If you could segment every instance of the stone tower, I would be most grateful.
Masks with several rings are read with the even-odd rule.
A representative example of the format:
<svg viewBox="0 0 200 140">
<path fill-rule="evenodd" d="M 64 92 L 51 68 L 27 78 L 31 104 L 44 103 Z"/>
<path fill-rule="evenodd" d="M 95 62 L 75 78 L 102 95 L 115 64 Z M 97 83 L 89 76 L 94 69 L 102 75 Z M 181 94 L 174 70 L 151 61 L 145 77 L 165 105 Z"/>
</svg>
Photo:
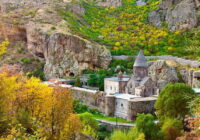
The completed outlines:
<svg viewBox="0 0 200 140">
<path fill-rule="evenodd" d="M 133 66 L 133 71 L 134 77 L 139 78 L 143 78 L 147 76 L 148 76 L 148 65 L 145 57 L 141 49 L 137 57 L 136 58 L 135 62 Z"/>
</svg>

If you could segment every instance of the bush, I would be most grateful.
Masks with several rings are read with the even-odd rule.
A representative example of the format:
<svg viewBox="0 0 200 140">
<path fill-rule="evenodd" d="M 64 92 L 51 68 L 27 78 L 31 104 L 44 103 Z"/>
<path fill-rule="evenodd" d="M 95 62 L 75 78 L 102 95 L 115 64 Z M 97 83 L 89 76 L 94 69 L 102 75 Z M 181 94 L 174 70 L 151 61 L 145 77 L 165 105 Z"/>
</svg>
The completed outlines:
<svg viewBox="0 0 200 140">
<path fill-rule="evenodd" d="M 82 87 L 82 83 L 81 82 L 80 77 L 77 77 L 75 82 L 75 86 L 78 87 Z"/>
<path fill-rule="evenodd" d="M 84 105 L 80 103 L 80 100 L 74 100 L 73 107 L 74 111 L 78 114 L 86 112 L 89 110 L 88 106 Z"/>
<path fill-rule="evenodd" d="M 127 60 L 112 60 L 109 67 L 117 68 L 115 67 L 119 66 L 123 66 L 125 70 L 128 69 L 132 69 L 133 67 L 134 62 L 135 60 L 130 58 Z"/>
<path fill-rule="evenodd" d="M 181 121 L 177 119 L 168 119 L 170 118 L 166 119 L 162 127 L 162 131 L 164 132 L 164 139 L 167 140 L 174 140 L 179 136 L 181 136 L 181 132 L 183 129 L 182 121 Z"/>
<path fill-rule="evenodd" d="M 30 73 L 27 74 L 28 77 L 36 77 L 43 81 L 45 81 L 46 80 L 45 75 L 43 71 L 43 70 L 45 63 L 40 63 L 40 65 L 34 72 Z"/>
<path fill-rule="evenodd" d="M 23 58 L 22 57 L 21 62 L 25 64 L 30 64 L 31 62 L 32 61 L 28 58 Z"/>
</svg>

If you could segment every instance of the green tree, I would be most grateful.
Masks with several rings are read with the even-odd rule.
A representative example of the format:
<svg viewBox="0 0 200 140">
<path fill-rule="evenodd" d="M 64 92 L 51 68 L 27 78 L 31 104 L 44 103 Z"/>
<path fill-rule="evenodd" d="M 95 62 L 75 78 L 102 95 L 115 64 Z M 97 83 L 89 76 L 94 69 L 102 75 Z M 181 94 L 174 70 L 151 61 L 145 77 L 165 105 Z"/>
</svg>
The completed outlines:
<svg viewBox="0 0 200 140">
<path fill-rule="evenodd" d="M 139 132 L 137 128 L 138 127 L 132 127 L 129 131 L 117 130 L 116 130 L 111 134 L 110 139 L 113 140 L 145 140 L 145 136 L 144 133 Z"/>
<path fill-rule="evenodd" d="M 162 127 L 162 131 L 164 132 L 164 139 L 167 140 L 174 140 L 179 136 L 181 136 L 181 132 L 183 128 L 182 121 L 181 121 L 177 119 L 173 119 L 167 118 L 169 119 L 166 119 Z"/>
<path fill-rule="evenodd" d="M 80 77 L 77 77 L 76 79 L 75 86 L 80 87 L 82 87 L 82 83 L 81 82 Z"/>
<path fill-rule="evenodd" d="M 195 94 L 191 87 L 185 84 L 181 83 L 177 83 L 175 84 L 168 84 L 160 93 L 156 102 L 155 106 L 157 115 L 161 124 L 163 123 L 165 118 L 177 118 L 183 120 L 185 116 L 186 115 L 190 113 L 190 111 L 188 107 L 188 102 L 190 102 L 195 96 Z"/>
<path fill-rule="evenodd" d="M 88 82 L 89 85 L 93 86 L 97 86 L 97 82 L 98 76 L 97 74 L 90 74 L 90 75 L 87 82 Z"/>
<path fill-rule="evenodd" d="M 133 127 L 128 131 L 127 135 L 128 139 L 133 140 L 146 140 L 141 138 L 146 136 L 144 134 L 144 133 L 139 132 L 137 127 Z"/>
<path fill-rule="evenodd" d="M 113 140 L 124 140 L 128 139 L 126 132 L 119 130 L 115 130 L 117 131 L 114 131 L 111 135 L 110 139 Z"/>
<path fill-rule="evenodd" d="M 138 114 L 137 116 L 136 123 L 136 127 L 140 133 L 144 133 L 145 134 L 145 138 L 148 140 L 162 139 L 161 138 L 161 136 L 159 128 L 154 121 L 156 120 L 154 119 L 153 115 L 149 114 Z"/>
</svg>

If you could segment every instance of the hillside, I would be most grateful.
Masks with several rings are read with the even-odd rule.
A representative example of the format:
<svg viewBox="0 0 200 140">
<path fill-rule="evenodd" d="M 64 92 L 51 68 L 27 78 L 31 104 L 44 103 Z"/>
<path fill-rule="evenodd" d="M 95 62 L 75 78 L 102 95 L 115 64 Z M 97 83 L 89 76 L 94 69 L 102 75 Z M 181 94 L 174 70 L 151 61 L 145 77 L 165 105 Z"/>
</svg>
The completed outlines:
<svg viewBox="0 0 200 140">
<path fill-rule="evenodd" d="M 186 56 L 195 57 L 198 50 L 199 49 L 195 49 L 199 46 L 199 9 L 195 1 L 189 0 L 182 1 L 174 0 L 166 1 L 168 0 L 163 0 L 163 2 L 156 0 L 150 0 L 145 3 L 142 3 L 142 6 L 138 6 L 137 0 L 122 0 L 122 6 L 118 7 L 119 8 L 113 6 L 109 7 L 97 7 L 95 3 L 91 3 L 83 2 L 83 6 L 85 10 L 85 14 L 80 16 L 68 11 L 64 11 L 63 14 L 66 20 L 70 23 L 72 28 L 75 32 L 80 34 L 89 39 L 94 40 L 108 47 L 113 55 L 117 55 L 121 54 L 132 55 L 137 53 L 139 47 L 144 47 L 145 53 L 147 55 L 159 55 L 168 54 L 182 56 Z"/>
<path fill-rule="evenodd" d="M 1 64 L 17 64 L 23 67 L 25 72 L 31 72 L 31 75 L 42 76 L 44 79 L 44 73 L 47 79 L 54 77 L 63 77 L 77 75 L 85 69 L 92 69 L 107 68 L 111 60 L 111 55 L 136 55 L 139 48 L 143 47 L 145 55 L 173 55 L 198 60 L 200 59 L 198 55 L 200 51 L 199 47 L 200 43 L 199 18 L 199 0 L 186 0 L 182 1 L 178 0 L 165 0 L 161 1 L 155 0 L 141 1 L 131 0 L 113 1 L 115 0 L 99 1 L 82 1 L 50 0 L 30 1 L 10 0 L 8 1 L 0 0 L 1 13 L 0 18 L 0 28 L 1 32 L 0 37 L 1 41 L 8 38 L 11 44 L 8 48 L 8 52 L 1 57 Z"/>
</svg>

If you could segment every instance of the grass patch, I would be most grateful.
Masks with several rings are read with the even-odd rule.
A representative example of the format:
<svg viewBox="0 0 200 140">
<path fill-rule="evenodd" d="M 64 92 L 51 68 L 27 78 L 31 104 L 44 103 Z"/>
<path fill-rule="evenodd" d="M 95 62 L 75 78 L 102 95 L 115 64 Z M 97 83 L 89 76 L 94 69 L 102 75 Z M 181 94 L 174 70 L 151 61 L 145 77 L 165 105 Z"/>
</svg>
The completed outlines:
<svg viewBox="0 0 200 140">
<path fill-rule="evenodd" d="M 117 119 L 117 122 L 126 123 L 134 123 L 134 121 L 126 121 L 128 120 L 121 118 L 117 118 L 116 120 L 116 117 L 112 117 L 106 116 L 97 110 L 95 109 L 90 109 L 88 106 L 81 103 L 80 100 L 74 100 L 73 106 L 75 113 L 80 114 L 86 113 L 87 112 L 91 114 L 94 119 L 98 119 L 114 122 L 116 122 Z"/>
<path fill-rule="evenodd" d="M 129 121 L 125 119 L 121 118 L 115 117 L 104 116 L 103 114 L 92 114 L 94 119 L 99 119 L 113 122 L 117 122 L 115 121 L 122 123 L 134 123 L 134 121 Z"/>
</svg>

